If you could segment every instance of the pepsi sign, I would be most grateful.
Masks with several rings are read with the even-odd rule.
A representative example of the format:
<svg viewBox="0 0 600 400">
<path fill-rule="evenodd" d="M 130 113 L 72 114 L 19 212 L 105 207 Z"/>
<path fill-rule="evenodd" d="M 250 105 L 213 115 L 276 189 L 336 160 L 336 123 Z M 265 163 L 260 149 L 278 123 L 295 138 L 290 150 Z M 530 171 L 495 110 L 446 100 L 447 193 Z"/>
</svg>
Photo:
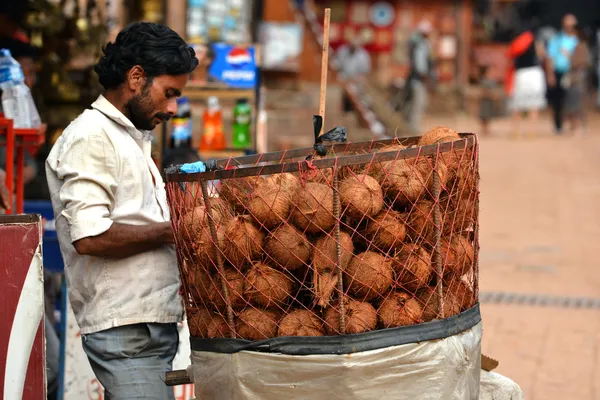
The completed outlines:
<svg viewBox="0 0 600 400">
<path fill-rule="evenodd" d="M 230 87 L 244 89 L 250 89 L 255 87 L 257 79 L 256 55 L 255 48 L 250 46 L 238 46 L 221 43 L 217 43 L 212 45 L 215 52 L 215 58 L 209 70 L 209 74 L 218 81 L 225 84 Z"/>
</svg>

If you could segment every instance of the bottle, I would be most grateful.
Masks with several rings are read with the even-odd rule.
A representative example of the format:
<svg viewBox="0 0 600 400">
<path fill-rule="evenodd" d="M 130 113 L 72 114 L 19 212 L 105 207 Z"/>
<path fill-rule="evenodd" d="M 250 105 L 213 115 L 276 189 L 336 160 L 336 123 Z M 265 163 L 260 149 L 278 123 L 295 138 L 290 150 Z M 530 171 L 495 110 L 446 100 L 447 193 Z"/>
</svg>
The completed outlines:
<svg viewBox="0 0 600 400">
<path fill-rule="evenodd" d="M 203 131 L 199 151 L 212 150 L 221 150 L 225 149 L 225 138 L 223 132 L 222 114 L 218 99 L 217 97 L 211 96 L 208 100 L 208 106 L 203 115 Z"/>
<path fill-rule="evenodd" d="M 246 148 L 251 146 L 250 130 L 251 124 L 251 108 L 247 99 L 238 99 L 233 111 L 234 122 L 233 125 L 233 136 L 232 140 L 234 148 Z"/>
<path fill-rule="evenodd" d="M 30 91 L 24 82 L 24 76 L 20 65 L 12 56 L 9 50 L 5 49 L 0 49 L 0 88 L 2 91 L 2 106 L 5 118 L 13 120 L 14 128 L 37 128 L 41 123 L 40 117 L 36 108 Z"/>
<path fill-rule="evenodd" d="M 172 126 L 170 146 L 172 148 L 191 148 L 192 132 L 192 128 L 191 109 L 189 100 L 185 97 L 179 97 L 177 101 L 178 110 L 176 115 L 172 119 Z"/>
</svg>

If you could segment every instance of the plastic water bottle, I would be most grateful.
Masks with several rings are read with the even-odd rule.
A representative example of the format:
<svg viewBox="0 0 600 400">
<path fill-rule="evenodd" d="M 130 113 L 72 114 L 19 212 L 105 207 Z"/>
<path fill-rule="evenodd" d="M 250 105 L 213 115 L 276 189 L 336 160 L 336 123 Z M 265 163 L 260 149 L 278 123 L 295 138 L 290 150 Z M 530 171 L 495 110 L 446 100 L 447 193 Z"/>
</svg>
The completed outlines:
<svg viewBox="0 0 600 400">
<path fill-rule="evenodd" d="M 181 97 L 177 99 L 178 111 L 176 115 L 172 119 L 171 148 L 180 148 L 182 147 L 191 148 L 192 132 L 191 107 L 189 100 L 185 97 Z"/>
<path fill-rule="evenodd" d="M 12 119 L 15 128 L 36 128 L 41 124 L 41 120 L 30 91 L 24 82 L 24 76 L 20 65 L 12 56 L 9 50 L 5 49 L 0 49 L 0 88 L 2 91 L 2 106 L 5 118 Z"/>
</svg>

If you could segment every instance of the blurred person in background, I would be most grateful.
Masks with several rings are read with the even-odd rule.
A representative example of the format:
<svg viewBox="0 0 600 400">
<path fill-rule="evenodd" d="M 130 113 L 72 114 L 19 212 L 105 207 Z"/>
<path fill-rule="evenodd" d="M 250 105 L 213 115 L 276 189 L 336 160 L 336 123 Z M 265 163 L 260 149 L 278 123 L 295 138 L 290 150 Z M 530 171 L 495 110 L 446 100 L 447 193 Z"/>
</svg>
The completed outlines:
<svg viewBox="0 0 600 400">
<path fill-rule="evenodd" d="M 409 42 L 409 51 L 410 69 L 406 84 L 407 93 L 406 100 L 406 105 L 404 108 L 404 116 L 412 133 L 418 134 L 420 131 L 422 119 L 426 110 L 428 102 L 428 88 L 433 82 L 434 67 L 432 59 L 432 51 L 429 38 L 433 29 L 432 23 L 427 20 L 423 20 L 417 25 L 417 30 L 412 36 Z"/>
<path fill-rule="evenodd" d="M 344 45 L 339 48 L 336 55 L 335 62 L 339 70 L 338 75 L 339 79 L 345 81 L 358 82 L 365 77 L 371 72 L 371 58 L 368 52 L 362 47 L 362 42 L 358 36 L 355 36 L 350 43 Z M 353 111 L 353 106 L 350 98 L 344 91 L 342 99 L 343 112 L 347 114 Z"/>
<path fill-rule="evenodd" d="M 564 111 L 567 119 L 570 123 L 572 132 L 583 133 L 586 121 L 585 114 L 585 101 L 589 79 L 589 71 L 592 64 L 592 57 L 588 45 L 588 38 L 584 28 L 580 23 L 575 28 L 575 32 L 578 39 L 578 43 L 573 52 L 570 58 L 571 67 L 567 76 L 569 81 L 569 85 L 566 91 Z"/>
<path fill-rule="evenodd" d="M 563 17 L 562 24 L 562 30 L 553 37 L 549 42 L 547 48 L 548 61 L 550 62 L 549 71 L 547 78 L 549 88 L 548 97 L 551 104 L 554 116 L 555 131 L 558 134 L 562 133 L 564 114 L 563 116 L 564 103 L 566 95 L 566 91 L 570 83 L 568 77 L 571 66 L 571 57 L 577 45 L 578 41 L 575 31 L 577 20 L 573 14 L 568 14 Z"/>
<path fill-rule="evenodd" d="M 491 69 L 489 65 L 483 65 L 480 67 L 479 76 L 480 76 L 479 85 L 481 89 L 481 95 L 479 105 L 479 115 L 481 126 L 481 133 L 486 136 L 490 134 L 490 125 L 491 121 L 494 116 L 494 104 L 497 96 L 495 95 L 494 90 L 498 84 L 491 78 Z"/>
<path fill-rule="evenodd" d="M 600 111 L 600 21 L 597 22 L 596 37 L 596 65 L 597 83 L 596 81 L 597 87 L 597 93 L 596 106 L 598 111 Z"/>
<path fill-rule="evenodd" d="M 527 113 L 528 117 L 531 122 L 529 129 L 534 129 L 539 116 L 539 111 L 546 106 L 546 83 L 544 71 L 540 62 L 539 52 L 532 29 L 525 29 L 512 40 L 507 51 L 508 63 L 508 69 L 505 81 L 505 90 L 509 100 L 509 109 L 512 114 L 513 124 L 513 135 L 521 138 L 521 121 L 523 113 Z M 529 136 L 533 132 L 528 132 Z"/>
</svg>

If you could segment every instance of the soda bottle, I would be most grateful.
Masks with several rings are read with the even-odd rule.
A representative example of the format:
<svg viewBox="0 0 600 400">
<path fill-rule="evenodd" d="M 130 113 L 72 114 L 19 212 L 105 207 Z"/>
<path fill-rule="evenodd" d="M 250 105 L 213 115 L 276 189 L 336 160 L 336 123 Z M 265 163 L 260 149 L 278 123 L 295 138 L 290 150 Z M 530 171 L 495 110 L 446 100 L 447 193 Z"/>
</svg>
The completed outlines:
<svg viewBox="0 0 600 400">
<path fill-rule="evenodd" d="M 225 149 L 225 138 L 223 132 L 223 127 L 222 114 L 218 99 L 217 97 L 211 96 L 208 100 L 208 106 L 203 115 L 203 131 L 199 151 L 214 150 L 221 150 Z"/>
<path fill-rule="evenodd" d="M 189 100 L 185 97 L 181 97 L 177 99 L 178 110 L 176 115 L 172 119 L 171 148 L 191 148 L 192 130 L 191 109 Z"/>
<path fill-rule="evenodd" d="M 233 111 L 234 116 L 233 133 L 232 143 L 234 148 L 248 148 L 251 144 L 250 132 L 251 122 L 251 108 L 247 99 L 238 99 Z"/>
<path fill-rule="evenodd" d="M 33 128 L 37 127 L 41 124 L 41 120 L 30 91 L 24 82 L 24 76 L 20 65 L 12 56 L 8 49 L 0 49 L 0 88 L 2 91 L 2 106 L 5 118 L 13 120 L 14 128 Z"/>
</svg>

